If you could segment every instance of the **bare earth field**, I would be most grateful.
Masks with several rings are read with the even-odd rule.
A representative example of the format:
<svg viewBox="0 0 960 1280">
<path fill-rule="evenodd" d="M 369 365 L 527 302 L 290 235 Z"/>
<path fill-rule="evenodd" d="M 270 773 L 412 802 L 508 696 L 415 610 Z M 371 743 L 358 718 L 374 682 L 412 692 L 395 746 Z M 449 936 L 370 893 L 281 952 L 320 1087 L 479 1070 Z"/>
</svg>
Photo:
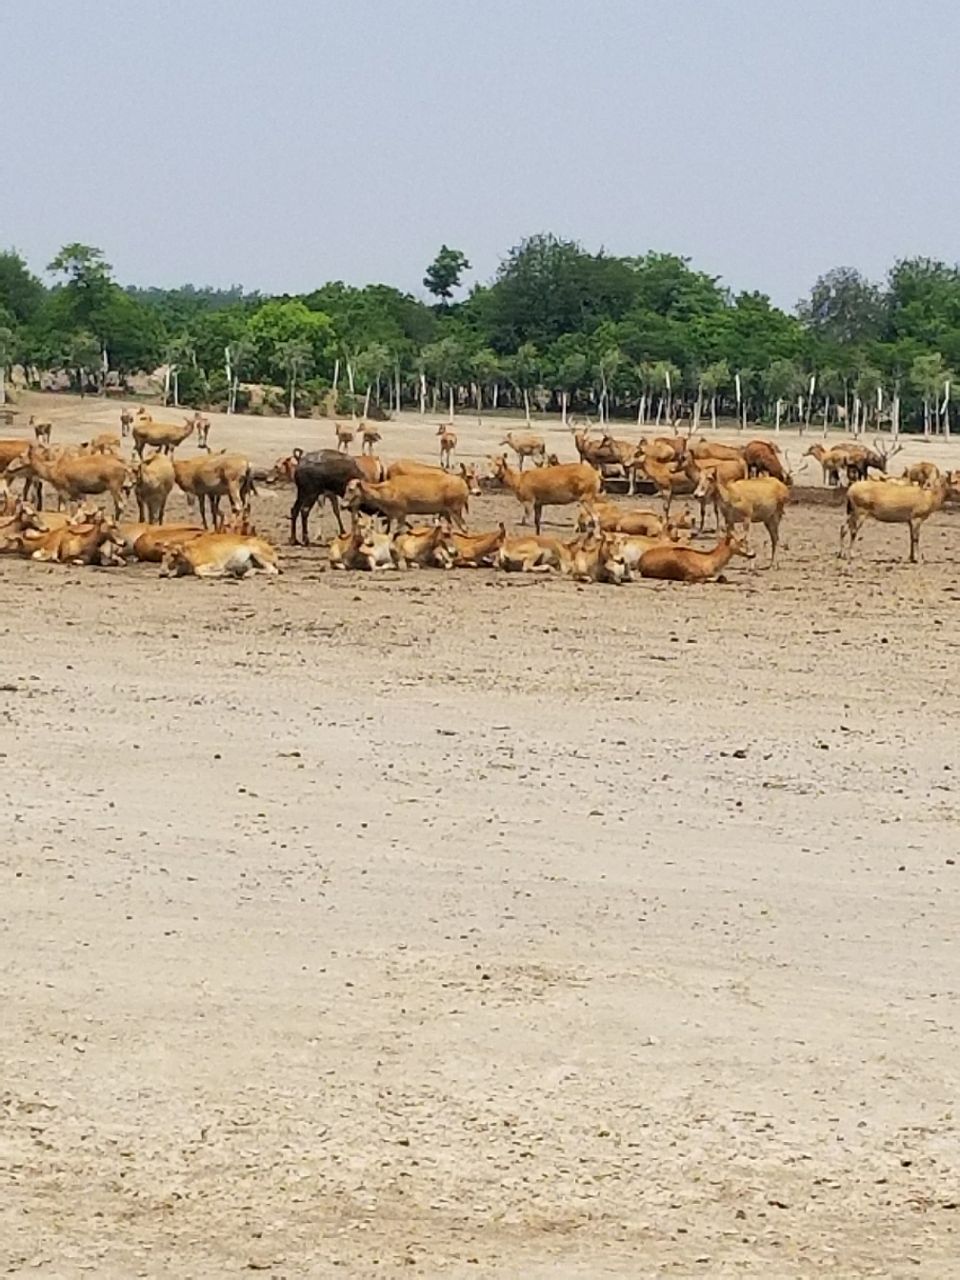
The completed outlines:
<svg viewBox="0 0 960 1280">
<path fill-rule="evenodd" d="M 960 763 L 955 726 L 960 712 L 960 516 L 942 512 L 924 527 L 925 565 L 906 564 L 907 531 L 868 526 L 852 568 L 835 560 L 840 508 L 796 504 L 786 513 L 782 566 L 771 572 L 735 560 L 725 583 L 698 589 L 643 582 L 618 589 L 476 571 L 373 576 L 328 574 L 321 549 L 288 550 L 281 579 L 223 583 L 159 580 L 155 566 L 87 570 L 0 560 L 0 743 L 6 818 L 0 857 L 0 1261 L 7 1273 L 68 1278 L 423 1275 L 431 1277 L 948 1276 L 959 1254 Z M 244 447 L 259 466 L 293 446 L 330 444 L 330 424 L 216 418 L 210 445 Z M 39 398 L 62 441 L 114 426 L 117 406 Z M 433 456 L 433 427 L 386 423 L 383 456 Z M 261 531 L 282 539 L 291 494 L 263 492 L 254 514 Z M 497 494 L 471 503 L 471 528 L 516 516 L 514 500 Z M 461 456 L 484 456 L 500 431 L 463 420 Z M 960 458 L 917 445 L 903 454 L 958 466 Z"/>
</svg>

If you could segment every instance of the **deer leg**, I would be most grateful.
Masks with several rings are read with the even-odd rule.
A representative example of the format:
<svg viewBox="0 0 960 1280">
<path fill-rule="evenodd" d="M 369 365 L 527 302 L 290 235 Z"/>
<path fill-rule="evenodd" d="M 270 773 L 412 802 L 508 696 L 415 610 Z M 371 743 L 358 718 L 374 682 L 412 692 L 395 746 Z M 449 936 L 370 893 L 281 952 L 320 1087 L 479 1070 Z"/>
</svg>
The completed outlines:
<svg viewBox="0 0 960 1280">
<path fill-rule="evenodd" d="M 919 546 L 920 524 L 912 519 L 909 523 L 910 541 L 910 563 L 918 563 L 919 559 Z"/>
<path fill-rule="evenodd" d="M 536 534 L 539 536 L 541 531 L 541 527 L 542 505 L 538 503 L 534 503 L 534 517 Z"/>
<path fill-rule="evenodd" d="M 767 531 L 770 538 L 771 546 L 771 555 L 770 568 L 774 567 L 776 563 L 779 540 L 779 528 L 780 520 L 779 516 L 775 515 L 766 524 Z"/>
</svg>

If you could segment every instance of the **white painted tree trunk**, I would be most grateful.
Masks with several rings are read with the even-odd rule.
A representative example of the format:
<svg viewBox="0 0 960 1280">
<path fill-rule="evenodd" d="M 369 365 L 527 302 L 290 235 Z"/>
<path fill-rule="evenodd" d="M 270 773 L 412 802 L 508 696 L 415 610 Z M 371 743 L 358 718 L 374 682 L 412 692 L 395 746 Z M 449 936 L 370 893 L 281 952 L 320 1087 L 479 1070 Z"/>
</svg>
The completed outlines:
<svg viewBox="0 0 960 1280">
<path fill-rule="evenodd" d="M 352 361 L 348 359 L 346 363 L 346 369 L 350 399 L 350 408 L 352 421 L 356 421 L 355 391 L 354 370 Z"/>
<path fill-rule="evenodd" d="M 891 404 L 891 432 L 893 437 L 896 438 L 900 435 L 900 400 L 899 387 L 895 386 Z"/>
<path fill-rule="evenodd" d="M 420 372 L 419 379 L 420 384 L 419 401 L 419 409 L 421 418 L 425 417 L 426 409 L 426 395 L 427 389 L 426 378 L 424 374 Z"/>
<path fill-rule="evenodd" d="M 694 406 L 692 429 L 695 432 L 699 430 L 702 411 L 703 390 L 702 383 L 698 383 L 696 400 Z"/>
<path fill-rule="evenodd" d="M 567 426 L 569 393 L 565 390 L 561 392 L 561 420 L 563 428 Z"/>
<path fill-rule="evenodd" d="M 950 409 L 951 384 L 949 380 L 945 382 L 941 415 L 942 416 L 943 432 L 945 438 L 949 439 L 951 434 Z"/>
<path fill-rule="evenodd" d="M 291 374 L 289 408 L 289 416 L 292 420 L 295 416 L 295 402 L 296 380 L 296 373 L 294 370 Z"/>
<path fill-rule="evenodd" d="M 646 423 L 647 407 L 647 395 L 645 390 L 641 392 L 638 410 L 638 425 L 642 426 Z"/>
<path fill-rule="evenodd" d="M 454 386 L 452 382 L 448 385 L 449 414 L 451 422 L 452 422 L 455 416 L 455 401 Z"/>
<path fill-rule="evenodd" d="M 228 415 L 234 412 L 236 397 L 229 344 L 224 349 L 226 383 L 228 391 L 227 407 L 226 411 Z"/>
<path fill-rule="evenodd" d="M 711 396 L 711 422 L 712 430 L 716 433 L 717 427 L 717 396 L 715 394 Z"/>
<path fill-rule="evenodd" d="M 174 407 L 179 407 L 179 369 L 175 367 L 172 373 L 173 397 L 173 403 Z"/>
<path fill-rule="evenodd" d="M 783 400 L 778 397 L 776 401 L 775 410 L 775 432 L 779 434 L 781 427 L 781 419 Z"/>
<path fill-rule="evenodd" d="M 930 405 L 928 396 L 924 396 L 923 403 L 924 427 L 924 435 L 925 439 L 929 439 L 931 434 L 930 427 Z"/>
<path fill-rule="evenodd" d="M 163 402 L 165 406 L 168 404 L 170 395 L 171 373 L 170 365 L 166 365 L 164 372 L 164 389 Z M 82 387 L 82 379 L 81 381 L 81 389 Z"/>
<path fill-rule="evenodd" d="M 480 380 L 477 380 L 473 387 L 478 426 L 482 426 L 482 384 Z"/>
<path fill-rule="evenodd" d="M 664 395 L 661 393 L 658 400 L 657 411 L 655 422 L 655 428 L 659 430 L 661 422 L 664 406 Z"/>
<path fill-rule="evenodd" d="M 531 419 L 531 410 L 528 390 L 525 386 L 523 389 L 523 395 L 525 415 L 526 424 L 529 428 L 532 424 Z"/>
<path fill-rule="evenodd" d="M 492 407 L 495 411 L 498 407 L 499 393 L 499 382 L 494 381 L 493 388 L 492 403 Z"/>
<path fill-rule="evenodd" d="M 365 421 L 369 414 L 369 410 L 370 406 L 372 389 L 371 384 L 368 382 L 365 394 L 363 417 Z"/>
<path fill-rule="evenodd" d="M 396 413 L 399 415 L 402 405 L 402 393 L 399 363 L 395 365 L 395 387 Z"/>
<path fill-rule="evenodd" d="M 823 437 L 826 438 L 828 431 L 828 427 L 830 403 L 830 396 L 826 395 L 824 400 L 823 419 Z"/>
</svg>

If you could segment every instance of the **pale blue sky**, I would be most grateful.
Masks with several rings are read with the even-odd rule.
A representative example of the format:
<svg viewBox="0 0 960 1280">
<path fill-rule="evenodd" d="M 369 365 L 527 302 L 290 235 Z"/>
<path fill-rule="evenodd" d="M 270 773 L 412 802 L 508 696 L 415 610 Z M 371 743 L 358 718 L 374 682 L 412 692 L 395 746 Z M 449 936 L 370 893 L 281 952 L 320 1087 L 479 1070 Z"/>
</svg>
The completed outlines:
<svg viewBox="0 0 960 1280">
<path fill-rule="evenodd" d="M 0 8 L 0 111 L 5 139 L 0 245 L 18 247 L 38 269 L 69 239 L 101 245 L 125 283 L 242 283 L 268 291 L 303 291 L 335 277 L 356 283 L 380 280 L 419 292 L 424 268 L 442 241 L 465 250 L 481 280 L 491 277 L 503 252 L 525 235 L 546 229 L 613 252 L 678 251 L 738 288 L 761 288 L 789 307 L 824 269 L 845 263 L 880 277 L 895 257 L 916 254 L 958 259 L 960 4 L 949 0 L 351 0 L 4 0 Z"/>
</svg>

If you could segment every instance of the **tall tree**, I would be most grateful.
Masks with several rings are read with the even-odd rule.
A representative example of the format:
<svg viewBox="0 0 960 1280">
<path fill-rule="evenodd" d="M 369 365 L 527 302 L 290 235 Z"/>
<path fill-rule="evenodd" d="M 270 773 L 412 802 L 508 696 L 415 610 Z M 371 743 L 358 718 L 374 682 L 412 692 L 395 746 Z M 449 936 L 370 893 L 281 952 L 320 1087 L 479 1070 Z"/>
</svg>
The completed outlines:
<svg viewBox="0 0 960 1280">
<path fill-rule="evenodd" d="M 439 299 L 442 305 L 448 304 L 455 290 L 460 287 L 463 274 L 472 266 L 462 251 L 451 248 L 444 244 L 431 264 L 427 268 L 423 281 L 424 286 Z"/>
<path fill-rule="evenodd" d="M 303 338 L 294 337 L 279 341 L 275 346 L 274 359 L 278 367 L 286 373 L 289 393 L 289 416 L 294 419 L 296 411 L 296 393 L 298 380 L 310 369 L 313 359 L 313 350 L 310 342 Z"/>
<path fill-rule="evenodd" d="M 726 361 L 720 360 L 708 364 L 704 369 L 701 376 L 701 383 L 704 393 L 709 398 L 711 417 L 711 423 L 713 430 L 717 429 L 717 398 L 730 383 L 730 370 Z"/>
<path fill-rule="evenodd" d="M 12 328 L 0 325 L 0 405 L 6 404 L 6 382 L 8 369 L 14 362 L 17 352 L 17 341 L 15 332 Z"/>
<path fill-rule="evenodd" d="M 46 292 L 42 283 L 30 272 L 24 259 L 14 250 L 0 251 L 0 312 L 6 312 L 16 323 L 25 324 L 33 320 L 43 304 Z"/>
</svg>

